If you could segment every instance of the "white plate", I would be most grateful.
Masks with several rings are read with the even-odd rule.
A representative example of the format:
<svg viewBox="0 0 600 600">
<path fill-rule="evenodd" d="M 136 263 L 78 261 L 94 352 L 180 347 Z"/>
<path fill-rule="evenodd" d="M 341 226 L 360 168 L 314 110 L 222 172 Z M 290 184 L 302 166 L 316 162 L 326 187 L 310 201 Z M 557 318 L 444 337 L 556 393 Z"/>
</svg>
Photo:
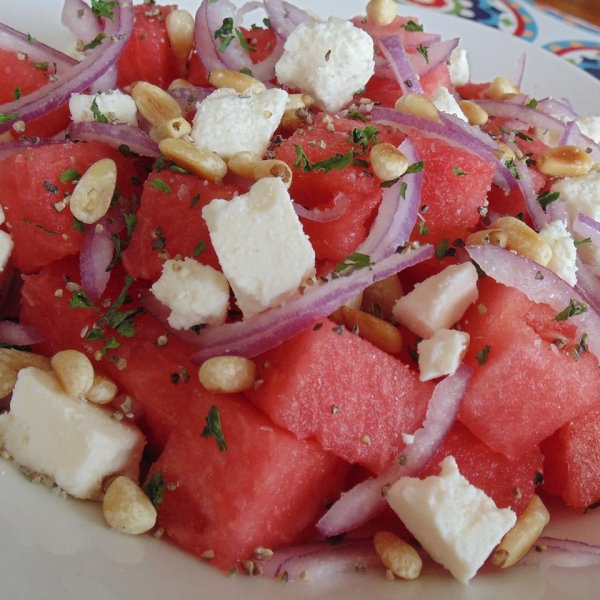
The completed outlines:
<svg viewBox="0 0 600 600">
<path fill-rule="evenodd" d="M 169 544 L 149 537 L 129 537 L 112 532 L 104 525 L 98 505 L 62 499 L 43 486 L 31 484 L 9 463 L 0 460 L 0 600 L 163 600 L 173 597 L 179 600 L 218 598 L 222 600 L 293 600 L 300 599 L 343 600 L 408 598 L 453 600 L 478 599 L 575 600 L 594 597 L 600 586 L 600 570 L 594 568 L 541 570 L 535 567 L 519 567 L 506 572 L 486 570 L 466 586 L 442 575 L 428 576 L 412 582 L 387 582 L 371 576 L 347 576 L 328 585 L 304 583 L 287 584 L 243 577 L 227 578 Z M 469 49 L 475 80 L 484 81 L 499 74 L 511 77 L 520 54 L 528 53 L 527 72 L 523 88 L 539 99 L 547 95 L 568 96 L 581 113 L 598 113 L 597 99 L 600 95 L 600 84 L 589 75 L 531 44 L 465 20 L 411 7 L 410 13 L 421 18 L 428 30 L 441 32 L 447 37 L 461 36 L 463 46 Z M 4 1 L 1 18 L 7 23 L 48 43 L 64 46 L 66 36 L 59 19 L 62 0 L 20 0 L 13 3 Z M 600 542 L 600 515 L 590 514 L 573 522 L 573 514 L 554 523 L 553 531 L 563 536 Z M 365 10 L 362 0 L 329 0 L 326 10 L 320 0 L 304 0 L 297 3 L 325 16 L 326 11 L 348 18 Z M 193 10 L 197 0 L 182 0 L 180 6 Z"/>
</svg>

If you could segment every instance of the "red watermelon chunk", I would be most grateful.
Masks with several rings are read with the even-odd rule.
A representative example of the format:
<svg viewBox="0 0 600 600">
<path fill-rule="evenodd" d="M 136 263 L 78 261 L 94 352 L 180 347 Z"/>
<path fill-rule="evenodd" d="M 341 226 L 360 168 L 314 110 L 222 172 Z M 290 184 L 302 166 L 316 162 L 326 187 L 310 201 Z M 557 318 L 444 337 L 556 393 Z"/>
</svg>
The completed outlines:
<svg viewBox="0 0 600 600">
<path fill-rule="evenodd" d="M 552 494 L 561 496 L 570 507 L 588 507 L 600 500 L 600 408 L 595 408 L 564 425 L 548 439 L 541 443 L 541 447 L 544 454 L 544 466 L 546 477 L 544 484 L 544 489 Z"/>
<path fill-rule="evenodd" d="M 478 303 L 469 309 L 461 322 L 461 329 L 472 336 L 465 360 L 475 371 L 464 399 L 459 418 L 469 429 L 491 448 L 511 458 L 517 458 L 531 451 L 543 440 L 564 424 L 586 411 L 600 405 L 600 400 L 597 393 L 600 385 L 598 362 L 591 354 L 585 353 L 575 360 L 571 352 L 578 343 L 574 327 L 567 322 L 553 321 L 557 313 L 547 305 L 535 304 L 519 291 L 503 286 L 488 278 L 480 281 Z M 563 339 L 567 345 L 560 351 L 555 342 Z"/>
<path fill-rule="evenodd" d="M 172 435 L 162 455 L 152 468 L 150 476 L 160 470 L 165 483 L 164 500 L 159 506 L 158 523 L 174 541 L 197 556 L 214 556 L 209 562 L 222 569 L 229 569 L 244 559 L 251 559 L 256 547 L 274 548 L 292 544 L 326 509 L 327 504 L 338 497 L 349 467 L 344 462 L 320 449 L 314 441 L 300 441 L 293 435 L 270 422 L 267 417 L 246 401 L 219 396 L 211 405 L 204 398 L 194 396 L 185 424 Z M 226 449 L 221 451 L 215 436 L 203 437 L 212 405 L 217 408 Z"/>
<path fill-rule="evenodd" d="M 358 463 L 378 473 L 396 457 L 404 446 L 402 433 L 413 433 L 423 421 L 428 402 L 433 390 L 433 384 L 420 382 L 417 373 L 406 365 L 350 332 L 324 318 L 302 333 L 256 359 L 262 383 L 256 390 L 247 393 L 248 397 L 277 424 L 289 430 L 302 439 L 316 439 L 324 449 L 352 463 Z"/>
</svg>

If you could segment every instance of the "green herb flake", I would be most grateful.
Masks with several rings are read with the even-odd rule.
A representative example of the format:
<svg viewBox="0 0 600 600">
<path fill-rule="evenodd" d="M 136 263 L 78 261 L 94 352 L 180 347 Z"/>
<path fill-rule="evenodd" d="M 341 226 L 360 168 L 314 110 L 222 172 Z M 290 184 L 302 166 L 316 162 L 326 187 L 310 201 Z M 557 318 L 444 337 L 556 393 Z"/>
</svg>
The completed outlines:
<svg viewBox="0 0 600 600">
<path fill-rule="evenodd" d="M 516 179 L 519 179 L 519 175 L 517 169 L 514 158 L 511 158 L 505 162 L 505 165 Z"/>
<path fill-rule="evenodd" d="M 416 48 L 419 53 L 423 56 L 427 64 L 429 64 L 428 47 L 421 44 Z"/>
<path fill-rule="evenodd" d="M 582 245 L 592 243 L 592 241 L 590 237 L 588 237 L 581 240 L 575 241 L 574 242 L 574 246 L 577 248 Z"/>
<path fill-rule="evenodd" d="M 251 76 L 252 76 L 252 73 L 250 69 L 246 67 L 243 67 L 239 72 L 246 75 Z"/>
<path fill-rule="evenodd" d="M 46 61 L 42 62 L 33 62 L 29 63 L 36 68 L 44 71 L 48 70 L 49 66 L 49 62 Z"/>
<path fill-rule="evenodd" d="M 435 256 L 438 260 L 442 260 L 447 257 L 455 255 L 456 251 L 454 248 L 450 248 L 450 242 L 449 238 L 444 238 L 439 244 L 435 246 Z"/>
<path fill-rule="evenodd" d="M 518 130 L 514 130 L 513 132 L 515 136 L 523 140 L 528 142 L 532 142 L 533 138 L 523 132 Z"/>
<path fill-rule="evenodd" d="M 222 26 L 214 32 L 214 38 L 220 40 L 220 45 L 217 49 L 218 52 L 225 52 L 225 51 L 231 43 L 235 37 L 233 31 L 233 18 L 229 17 L 223 18 Z"/>
<path fill-rule="evenodd" d="M 118 147 L 119 151 L 124 157 L 128 157 L 132 155 L 132 152 L 128 145 L 124 144 L 122 144 Z"/>
<path fill-rule="evenodd" d="M 78 180 L 81 178 L 81 174 L 75 169 L 71 168 L 66 170 L 61 174 L 59 178 L 61 183 L 66 183 L 72 181 Z"/>
<path fill-rule="evenodd" d="M 453 172 L 457 177 L 462 176 L 466 176 L 467 174 L 467 172 L 466 172 L 459 167 L 458 166 L 454 166 L 453 168 Z"/>
<path fill-rule="evenodd" d="M 166 195 L 170 193 L 172 191 L 169 185 L 161 179 L 159 178 L 154 178 L 153 180 L 149 182 L 149 185 L 154 188 L 161 191 Z"/>
<path fill-rule="evenodd" d="M 191 202 L 190 207 L 193 208 L 197 205 L 200 200 L 200 196 L 199 195 L 195 195 L 192 199 Z"/>
<path fill-rule="evenodd" d="M 41 230 L 50 235 L 55 236 L 59 234 L 55 231 L 49 229 L 40 224 L 36 223 L 33 222 L 26 218 L 23 218 L 22 221 L 28 225 L 35 227 Z"/>
<path fill-rule="evenodd" d="M 548 205 L 558 200 L 560 196 L 560 192 L 547 192 L 538 196 L 537 199 L 539 203 L 544 210 L 545 211 Z"/>
<path fill-rule="evenodd" d="M 193 253 L 193 257 L 196 258 L 206 250 L 206 242 L 202 239 L 194 248 Z"/>
<path fill-rule="evenodd" d="M 94 308 L 98 310 L 93 304 L 90 298 L 81 290 L 77 290 L 72 292 L 72 296 L 69 302 L 69 308 Z"/>
<path fill-rule="evenodd" d="M 409 20 L 408 22 L 402 25 L 401 26 L 401 27 L 410 32 L 421 32 L 425 29 L 423 29 L 423 25 L 418 24 L 414 21 L 413 20 Z"/>
<path fill-rule="evenodd" d="M 143 487 L 143 491 L 150 500 L 156 509 L 164 500 L 164 493 L 166 486 L 161 470 L 159 468 Z"/>
<path fill-rule="evenodd" d="M 219 410 L 217 406 L 213 405 L 210 409 L 208 414 L 205 419 L 206 421 L 206 426 L 201 434 L 201 437 L 206 438 L 214 436 L 218 445 L 219 451 L 225 451 L 227 447 L 224 437 L 221 424 Z"/>
<path fill-rule="evenodd" d="M 368 122 L 368 120 L 369 120 L 367 116 L 361 112 L 354 109 L 349 109 L 347 112 L 347 117 L 352 118 L 360 120 L 364 122 Z"/>
<path fill-rule="evenodd" d="M 21 88 L 17 86 L 13 91 L 13 100 L 18 100 L 21 98 L 21 94 L 22 92 Z"/>
<path fill-rule="evenodd" d="M 311 163 L 301 146 L 297 144 L 295 145 L 296 153 L 296 159 L 294 165 L 297 168 L 305 172 L 316 171 L 321 171 L 326 173 L 333 170 L 340 170 L 352 164 L 354 156 L 354 149 L 351 149 L 348 153 L 344 154 L 339 153 L 331 157 L 315 163 Z"/>
<path fill-rule="evenodd" d="M 408 186 L 406 182 L 402 182 L 399 188 L 399 196 L 405 199 L 406 198 L 406 194 L 407 188 Z"/>
<path fill-rule="evenodd" d="M 536 109 L 538 106 L 538 101 L 535 99 L 531 99 L 525 106 L 532 109 Z"/>
<path fill-rule="evenodd" d="M 105 38 L 106 38 L 106 34 L 102 32 L 101 32 L 91 41 L 83 46 L 81 50 L 86 51 L 91 50 L 101 45 Z"/>
<path fill-rule="evenodd" d="M 96 16 L 101 17 L 107 18 L 113 21 L 114 15 L 114 9 L 119 6 L 119 2 L 111 0 L 92 0 L 91 7 L 93 11 Z"/>
<path fill-rule="evenodd" d="M 127 240 L 129 241 L 137 224 L 137 215 L 134 213 L 126 213 L 124 216 L 126 226 L 127 236 Z"/>
<path fill-rule="evenodd" d="M 32 43 L 36 41 L 37 38 L 33 36 L 28 33 L 26 35 L 28 43 L 32 44 Z"/>
<path fill-rule="evenodd" d="M 239 42 L 243 49 L 244 49 L 248 52 L 256 52 L 256 49 L 251 47 L 248 43 L 247 41 L 244 37 L 243 33 L 240 29 L 236 28 L 235 31 L 237 37 Z"/>
<path fill-rule="evenodd" d="M 574 316 L 580 315 L 588 311 L 588 305 L 578 300 L 572 299 L 567 307 L 562 311 L 557 314 L 554 319 L 555 321 L 560 322 L 565 321 Z"/>
<path fill-rule="evenodd" d="M 270 29 L 272 28 L 272 26 L 271 22 L 269 18 L 263 18 L 263 23 L 265 27 L 265 28 Z"/>
<path fill-rule="evenodd" d="M 72 227 L 74 231 L 80 232 L 82 233 L 86 233 L 86 229 L 85 224 L 74 216 L 73 217 L 73 223 Z"/>
<path fill-rule="evenodd" d="M 378 143 L 377 136 L 378 131 L 376 126 L 370 125 L 362 129 L 358 128 L 354 128 L 350 134 L 347 140 L 348 143 L 352 143 L 365 149 L 369 146 L 370 143 L 376 144 Z"/>
<path fill-rule="evenodd" d="M 357 252 L 354 252 L 347 257 L 343 262 L 338 263 L 334 270 L 335 274 L 341 274 L 346 275 L 357 270 L 368 267 L 374 264 L 368 255 Z"/>
<path fill-rule="evenodd" d="M 16 120 L 20 117 L 18 113 L 0 113 L 0 124 L 4 124 L 11 121 Z"/>
<path fill-rule="evenodd" d="M 419 220 L 419 233 L 424 236 L 429 234 L 428 233 L 430 232 L 430 228 L 426 226 L 426 222 L 423 220 Z"/>
<path fill-rule="evenodd" d="M 95 121 L 104 124 L 108 124 L 109 122 L 107 117 L 100 111 L 98 107 L 97 98 L 95 97 L 91 105 L 91 110 Z"/>
<path fill-rule="evenodd" d="M 421 172 L 424 170 L 425 165 L 424 161 L 419 161 L 415 163 L 414 163 L 408 167 L 404 174 L 405 175 Z"/>
<path fill-rule="evenodd" d="M 488 360 L 491 349 L 490 345 L 485 345 L 478 353 L 477 351 L 476 357 L 475 357 L 480 367 L 486 364 Z"/>
</svg>

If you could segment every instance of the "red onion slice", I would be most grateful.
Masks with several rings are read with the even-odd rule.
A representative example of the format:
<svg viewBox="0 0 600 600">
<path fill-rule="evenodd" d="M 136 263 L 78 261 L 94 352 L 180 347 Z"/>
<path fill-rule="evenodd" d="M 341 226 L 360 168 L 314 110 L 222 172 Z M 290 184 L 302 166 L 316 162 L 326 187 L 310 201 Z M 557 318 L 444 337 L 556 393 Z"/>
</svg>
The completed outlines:
<svg viewBox="0 0 600 600">
<path fill-rule="evenodd" d="M 65 0 L 61 15 L 61 22 L 74 36 L 85 44 L 89 43 L 97 37 L 102 31 L 102 26 L 91 7 L 82 0 Z"/>
<path fill-rule="evenodd" d="M 517 159 L 513 161 L 518 176 L 517 180 L 517 184 L 523 196 L 528 213 L 532 221 L 534 228 L 539 231 L 542 227 L 548 223 L 548 219 L 546 214 L 539 201 L 529 169 L 523 162 Z"/>
<path fill-rule="evenodd" d="M 319 222 L 331 222 L 338 219 L 346 213 L 350 204 L 350 198 L 342 192 L 339 192 L 334 198 L 332 207 L 324 209 L 315 209 L 309 210 L 294 202 L 292 204 L 297 215 L 301 218 L 312 221 Z"/>
<path fill-rule="evenodd" d="M 526 63 L 526 53 L 523 53 L 518 60 L 517 63 L 515 72 L 512 78 L 512 82 L 516 88 L 521 88 L 525 71 Z"/>
<path fill-rule="evenodd" d="M 591 266 L 584 263 L 579 259 L 577 259 L 577 289 L 597 312 L 600 312 L 600 280 L 594 272 L 594 267 Z"/>
<path fill-rule="evenodd" d="M 465 365 L 461 365 L 457 371 L 437 384 L 431 397 L 423 426 L 415 432 L 413 443 L 405 447 L 402 453 L 402 461 L 397 460 L 385 471 L 378 476 L 360 483 L 342 496 L 318 522 L 317 527 L 320 533 L 328 537 L 347 532 L 367 522 L 381 512 L 387 504 L 382 491 L 385 487 L 394 483 L 402 477 L 417 475 L 429 462 L 439 447 L 457 417 L 462 400 L 473 371 Z"/>
<path fill-rule="evenodd" d="M 490 245 L 482 246 L 468 246 L 466 249 L 471 259 L 475 261 L 484 272 L 498 282 L 521 291 L 533 302 L 549 304 L 558 313 L 564 311 L 573 300 L 588 305 L 583 296 L 551 270 L 536 263 L 529 259 L 499 247 Z M 569 321 L 576 325 L 579 335 L 588 334 L 587 341 L 588 348 L 596 358 L 600 359 L 600 316 L 593 307 L 589 307 L 586 311 L 581 314 L 569 317 Z"/>
<path fill-rule="evenodd" d="M 403 94 L 412 93 L 424 94 L 420 81 L 420 78 L 413 66 L 406 51 L 397 36 L 391 36 L 380 40 L 379 45 L 382 53 L 388 61 Z"/>
<path fill-rule="evenodd" d="M 216 69 L 228 69 L 227 65 L 218 57 L 212 39 L 215 33 L 210 31 L 207 20 L 206 8 L 209 0 L 203 0 L 198 9 L 195 18 L 194 41 L 197 54 L 206 70 L 209 71 Z"/>
<path fill-rule="evenodd" d="M 584 238 L 590 238 L 595 245 L 600 246 L 600 223 L 583 213 L 578 213 L 578 214 L 572 225 L 573 230 Z"/>
<path fill-rule="evenodd" d="M 124 124 L 104 124 L 96 122 L 81 122 L 77 123 L 72 123 L 69 127 L 69 135 L 71 139 L 81 141 L 101 141 L 113 147 L 118 148 L 126 145 L 131 152 L 144 156 L 157 157 L 160 153 L 158 145 L 148 134 L 136 127 Z"/>
<path fill-rule="evenodd" d="M 0 321 L 0 343 L 13 346 L 30 346 L 45 341 L 45 337 L 38 332 L 34 327 L 10 321 Z"/>
<path fill-rule="evenodd" d="M 131 0 L 122 0 L 113 10 L 113 20 L 107 19 L 104 31 L 106 37 L 100 45 L 90 51 L 89 55 L 81 62 L 75 64 L 59 81 L 48 84 L 39 89 L 16 100 L 0 106 L 0 113 L 13 114 L 18 115 L 18 120 L 29 121 L 40 117 L 67 102 L 71 94 L 81 92 L 87 89 L 116 62 L 129 38 L 133 27 L 134 13 Z M 14 121 L 9 121 L 0 125 L 0 133 L 8 131 L 12 128 Z"/>
<path fill-rule="evenodd" d="M 112 238 L 105 218 L 88 228 L 80 253 L 80 265 L 81 281 L 83 290 L 93 301 L 97 301 L 102 295 L 110 278 L 110 273 L 107 269 L 113 258 L 114 248 Z"/>
<path fill-rule="evenodd" d="M 560 100 L 551 98 L 546 98 L 539 101 L 537 105 L 538 110 L 548 115 L 555 117 L 563 117 L 570 120 L 575 120 L 578 116 L 569 101 L 564 99 Z"/>
<path fill-rule="evenodd" d="M 582 542 L 546 537 L 540 537 L 534 546 L 518 563 L 518 565 L 527 565 L 536 564 L 555 567 L 565 567 L 576 568 L 596 565 L 600 565 L 600 546 L 592 545 Z"/>
<path fill-rule="evenodd" d="M 310 326 L 316 319 L 329 315 L 365 288 L 375 282 L 399 272 L 432 256 L 434 249 L 430 246 L 423 247 L 394 255 L 371 266 L 356 270 L 348 275 L 332 277 L 322 284 L 306 288 L 303 295 L 297 296 L 281 305 L 239 322 L 206 327 L 200 331 L 196 339 L 196 344 L 202 348 L 192 357 L 196 363 L 201 363 L 211 357 L 232 354 L 251 358 L 267 350 L 276 346 Z"/>
<path fill-rule="evenodd" d="M 202 101 L 214 91 L 214 88 L 204 87 L 183 87 L 169 90 L 169 94 L 178 102 L 181 108 L 184 113 L 195 111 L 197 103 Z"/>
<path fill-rule="evenodd" d="M 432 44 L 426 47 L 427 51 L 427 58 L 419 52 L 409 55 L 409 59 L 416 73 L 422 77 L 441 64 L 448 61 L 452 51 L 459 45 L 459 38 L 452 38 L 438 43 Z"/>
<path fill-rule="evenodd" d="M 315 19 L 302 10 L 281 0 L 264 0 L 264 7 L 268 15 L 271 24 L 278 38 L 285 41 L 291 32 L 301 23 L 310 24 L 315 22 Z"/>
</svg>

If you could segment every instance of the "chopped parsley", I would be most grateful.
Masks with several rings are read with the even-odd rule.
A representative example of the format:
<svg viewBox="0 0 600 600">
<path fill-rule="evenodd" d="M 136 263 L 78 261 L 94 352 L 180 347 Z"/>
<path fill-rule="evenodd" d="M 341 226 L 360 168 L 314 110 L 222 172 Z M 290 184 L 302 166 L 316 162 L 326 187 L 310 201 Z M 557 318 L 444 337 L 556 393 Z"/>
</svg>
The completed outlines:
<svg viewBox="0 0 600 600">
<path fill-rule="evenodd" d="M 106 38 L 106 34 L 102 32 L 101 32 L 91 41 L 83 46 L 82 49 L 84 51 L 90 50 L 95 48 L 102 44 L 103 40 Z"/>
<path fill-rule="evenodd" d="M 61 183 L 65 183 L 76 180 L 81 179 L 81 175 L 75 168 L 71 168 L 66 170 L 60 175 L 59 179 Z"/>
<path fill-rule="evenodd" d="M 545 211 L 549 204 L 559 199 L 560 193 L 558 192 L 547 192 L 538 196 L 537 199 L 539 203 L 544 210 Z"/>
<path fill-rule="evenodd" d="M 169 185 L 161 179 L 160 178 L 156 178 L 149 182 L 150 186 L 156 189 L 161 191 L 166 195 L 170 193 L 172 191 Z"/>
<path fill-rule="evenodd" d="M 114 9 L 119 6 L 119 1 L 109 0 L 92 0 L 91 6 L 92 10 L 96 16 L 100 17 L 104 17 L 113 20 L 114 16 Z"/>
<path fill-rule="evenodd" d="M 402 25 L 401 26 L 401 27 L 410 32 L 421 32 L 425 29 L 423 29 L 423 25 L 418 24 L 414 21 L 413 20 L 409 20 L 408 22 Z"/>
<path fill-rule="evenodd" d="M 244 37 L 242 31 L 236 27 L 235 31 L 236 35 L 241 46 L 248 52 L 256 52 L 256 49 L 252 48 L 248 43 Z"/>
<path fill-rule="evenodd" d="M 17 113 L 0 113 L 0 124 L 2 124 L 15 120 L 19 118 L 19 114 Z"/>
<path fill-rule="evenodd" d="M 347 117 L 352 118 L 360 120 L 364 122 L 368 122 L 368 117 L 364 114 L 357 110 L 353 109 L 349 109 L 347 112 Z"/>
<path fill-rule="evenodd" d="M 531 99 L 525 106 L 532 109 L 536 109 L 538 105 L 538 101 L 535 99 Z"/>
<path fill-rule="evenodd" d="M 458 166 L 454 166 L 453 168 L 453 172 L 457 177 L 462 176 L 466 176 L 467 174 L 467 172 L 466 172 L 459 167 Z"/>
<path fill-rule="evenodd" d="M 20 87 L 16 87 L 13 91 L 13 100 L 18 100 L 22 97 L 21 96 L 22 91 Z"/>
<path fill-rule="evenodd" d="M 220 44 L 217 51 L 222 53 L 226 51 L 229 46 L 236 37 L 243 48 L 249 52 L 256 52 L 256 50 L 250 46 L 245 39 L 241 30 L 233 27 L 233 18 L 227 17 L 223 19 L 221 27 L 214 32 L 214 38 L 219 40 Z"/>
<path fill-rule="evenodd" d="M 57 235 L 59 234 L 55 231 L 49 229 L 40 224 L 36 223 L 33 222 L 26 218 L 22 218 L 23 222 L 29 225 L 37 228 L 40 229 L 46 233 L 53 236 Z"/>
<path fill-rule="evenodd" d="M 491 349 L 490 345 L 485 345 L 478 353 L 477 351 L 476 357 L 475 357 L 480 367 L 486 364 L 488 360 Z"/>
<path fill-rule="evenodd" d="M 354 156 L 354 149 L 343 155 L 339 153 L 327 159 L 315 163 L 311 163 L 301 146 L 297 144 L 295 145 L 296 153 L 296 159 L 294 166 L 304 172 L 319 171 L 328 172 L 332 170 L 340 170 L 352 164 Z"/>
<path fill-rule="evenodd" d="M 427 64 L 429 64 L 428 47 L 422 44 L 416 48 L 419 53 L 423 56 Z"/>
<path fill-rule="evenodd" d="M 438 260 L 442 260 L 447 257 L 455 255 L 456 251 L 454 248 L 450 248 L 450 242 L 449 238 L 444 238 L 439 244 L 435 246 L 435 256 Z"/>
<path fill-rule="evenodd" d="M 97 310 L 90 298 L 81 290 L 76 290 L 72 292 L 72 296 L 69 302 L 69 308 L 94 308 Z"/>
<path fill-rule="evenodd" d="M 156 509 L 164 500 L 164 491 L 166 487 L 161 470 L 159 468 L 144 486 L 143 491 L 150 500 Z"/>
<path fill-rule="evenodd" d="M 28 33 L 26 35 L 28 43 L 32 44 L 32 43 L 36 41 L 37 38 L 33 36 Z"/>
<path fill-rule="evenodd" d="M 206 426 L 201 434 L 201 437 L 206 438 L 214 436 L 218 445 L 219 451 L 225 451 L 227 447 L 224 437 L 221 424 L 219 410 L 217 406 L 213 405 L 210 409 L 208 414 L 205 419 L 206 421 Z"/>
<path fill-rule="evenodd" d="M 95 121 L 104 124 L 108 124 L 108 118 L 100 111 L 98 107 L 97 98 L 95 97 L 91 105 L 91 110 Z"/>
<path fill-rule="evenodd" d="M 252 73 L 250 69 L 246 67 L 243 67 L 239 72 L 246 75 L 251 76 L 252 76 Z"/>
<path fill-rule="evenodd" d="M 377 135 L 378 131 L 376 126 L 370 125 L 362 129 L 358 128 L 354 128 L 349 135 L 347 141 L 348 143 L 352 143 L 359 146 L 366 150 L 366 149 L 370 143 L 377 144 Z"/>
<path fill-rule="evenodd" d="M 424 236 L 426 235 L 430 232 L 430 228 L 426 226 L 426 222 L 423 220 L 419 220 L 419 234 Z"/>
<path fill-rule="evenodd" d="M 519 179 L 519 175 L 517 169 L 514 158 L 511 158 L 505 162 L 505 165 L 516 179 Z"/>
<path fill-rule="evenodd" d="M 43 62 L 31 62 L 30 64 L 34 67 L 38 69 L 46 71 L 49 67 L 49 62 L 45 61 Z"/>
<path fill-rule="evenodd" d="M 592 243 L 592 241 L 590 237 L 588 237 L 578 241 L 574 241 L 574 246 L 577 248 L 582 245 L 590 243 Z"/>
<path fill-rule="evenodd" d="M 571 317 L 583 314 L 588 311 L 588 305 L 578 300 L 572 299 L 567 307 L 562 311 L 555 316 L 554 320 L 559 322 L 568 320 Z"/>
<path fill-rule="evenodd" d="M 357 270 L 370 266 L 374 264 L 368 255 L 356 252 L 354 252 L 348 256 L 345 260 L 337 264 L 333 273 L 347 275 Z"/>
<path fill-rule="evenodd" d="M 192 198 L 190 206 L 191 208 L 195 207 L 198 202 L 200 201 L 200 196 L 198 195 L 196 195 Z"/>
<path fill-rule="evenodd" d="M 86 228 L 84 223 L 80 220 L 73 216 L 73 227 L 72 225 L 73 230 L 78 232 L 85 233 L 86 233 Z"/>
<path fill-rule="evenodd" d="M 424 170 L 424 165 L 425 167 L 424 161 L 418 161 L 409 166 L 405 172 L 404 175 L 412 174 L 416 173 L 421 172 Z"/>
<path fill-rule="evenodd" d="M 202 239 L 194 248 L 193 253 L 193 257 L 196 258 L 206 250 L 206 242 Z"/>
</svg>

